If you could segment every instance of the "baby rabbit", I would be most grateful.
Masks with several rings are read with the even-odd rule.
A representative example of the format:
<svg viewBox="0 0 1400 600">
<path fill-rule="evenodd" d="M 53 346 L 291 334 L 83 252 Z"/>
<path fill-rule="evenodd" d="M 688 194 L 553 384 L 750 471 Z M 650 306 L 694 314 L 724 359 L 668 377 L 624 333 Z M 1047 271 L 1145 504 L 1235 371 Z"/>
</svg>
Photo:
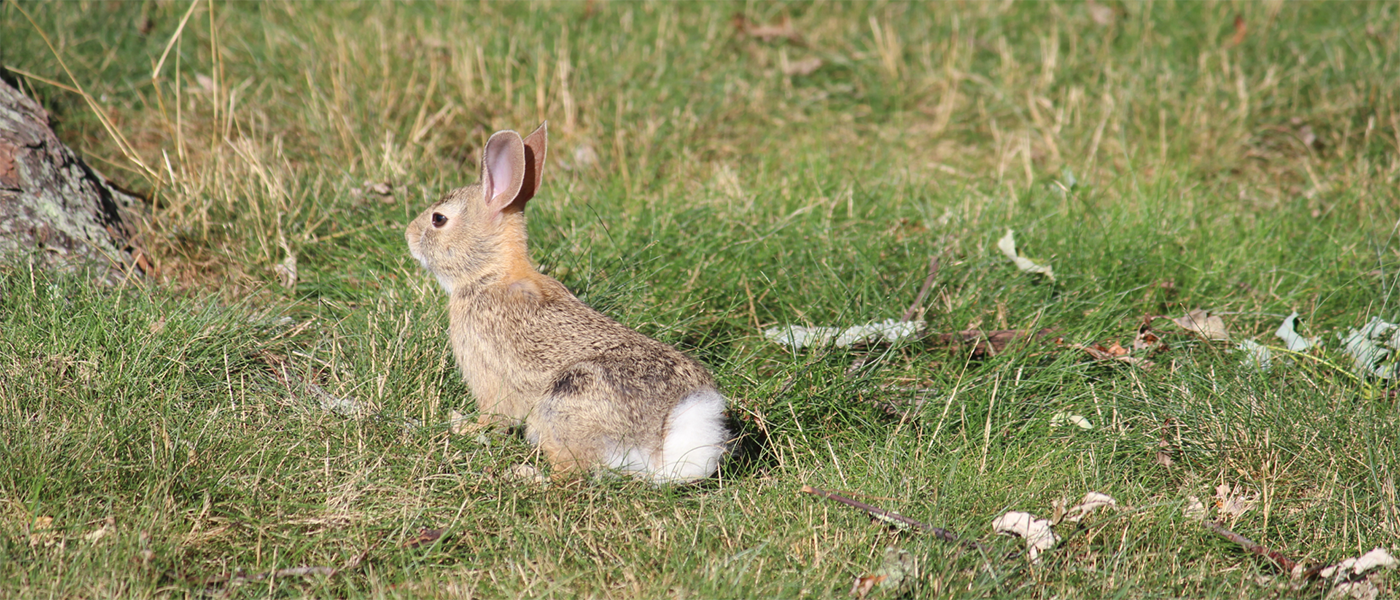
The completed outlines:
<svg viewBox="0 0 1400 600">
<path fill-rule="evenodd" d="M 483 151 L 481 183 L 453 190 L 410 223 L 405 235 L 412 256 L 437 277 L 449 296 L 450 338 L 456 360 L 475 398 L 484 425 L 513 426 L 524 422 L 526 438 L 539 446 L 556 473 L 566 473 L 600 467 L 613 468 L 659 482 L 689 482 L 715 474 L 729 436 L 724 423 L 725 399 L 704 367 L 672 347 L 633 331 L 582 303 L 559 282 L 536 271 L 527 255 L 524 207 L 540 187 L 546 152 L 546 125 L 524 138 L 509 129 L 492 134 Z"/>
</svg>

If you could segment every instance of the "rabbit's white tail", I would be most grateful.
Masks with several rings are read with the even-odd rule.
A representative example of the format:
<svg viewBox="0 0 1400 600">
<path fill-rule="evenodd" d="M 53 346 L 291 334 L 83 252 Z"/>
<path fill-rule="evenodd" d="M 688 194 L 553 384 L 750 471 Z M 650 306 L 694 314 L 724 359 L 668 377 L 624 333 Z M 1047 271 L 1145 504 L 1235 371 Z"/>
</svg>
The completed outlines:
<svg viewBox="0 0 1400 600">
<path fill-rule="evenodd" d="M 729 435 L 724 423 L 725 398 L 713 389 L 705 388 L 692 393 L 675 406 L 669 415 L 659 461 L 651 466 L 651 477 L 658 482 L 688 482 L 708 477 L 716 472 L 720 460 L 725 451 Z"/>
</svg>

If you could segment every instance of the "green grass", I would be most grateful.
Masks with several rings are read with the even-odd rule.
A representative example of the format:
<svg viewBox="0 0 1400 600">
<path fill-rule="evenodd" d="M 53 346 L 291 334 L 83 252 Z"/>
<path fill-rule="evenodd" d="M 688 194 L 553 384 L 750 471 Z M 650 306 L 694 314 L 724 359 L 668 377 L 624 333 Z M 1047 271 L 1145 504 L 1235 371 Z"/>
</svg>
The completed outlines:
<svg viewBox="0 0 1400 600">
<path fill-rule="evenodd" d="M 1393 3 L 1114 3 L 1114 21 L 1099 25 L 1084 4 L 220 3 L 198 5 L 157 76 L 151 76 L 189 3 L 6 3 L 0 7 L 0 63 L 72 86 L 38 29 L 127 139 L 129 159 L 78 95 L 25 76 L 19 79 L 54 114 L 60 135 L 106 174 L 151 196 L 139 238 L 159 269 L 152 282 L 102 289 L 77 274 L 34 273 L 20 260 L 0 267 L 0 597 L 845 597 L 853 579 L 878 569 L 887 545 L 911 551 L 921 567 L 910 597 L 1251 597 L 1278 594 L 1254 579 L 1278 569 L 1184 518 L 1185 500 L 1231 483 L 1259 497 L 1233 529 L 1302 562 L 1330 562 L 1398 542 L 1396 400 L 1387 382 L 1352 378 L 1335 335 L 1374 316 L 1397 319 L 1400 257 L 1400 6 Z M 495 129 L 528 130 L 547 117 L 552 139 L 545 188 L 528 209 L 536 261 L 596 308 L 705 361 L 725 387 L 745 446 L 716 480 L 676 489 L 606 478 L 540 487 L 511 477 L 515 464 L 545 465 L 520 436 L 452 435 L 448 415 L 475 410 L 445 342 L 445 297 L 405 250 L 401 231 L 411 217 L 447 190 L 476 180 L 478 148 Z M 1157 320 L 1169 348 L 1149 371 L 1095 362 L 1066 346 L 1036 345 L 984 359 L 915 343 L 875 351 L 859 373 L 845 375 L 861 351 L 785 351 L 759 334 L 775 324 L 844 325 L 898 317 L 916 296 L 930 255 L 942 264 L 924 314 L 932 331 L 1054 327 L 1067 343 L 1131 342 L 1142 316 L 1221 311 L 1235 337 L 1269 343 L 1281 318 L 1298 310 L 1333 366 L 1305 360 L 1255 373 L 1231 344 L 1203 342 Z M 1091 490 L 1112 494 L 1125 508 L 1095 515 L 1033 567 L 989 523 L 1008 509 L 1044 515 Z M 863 513 L 798 493 L 803 484 L 834 490 L 985 543 L 982 553 L 873 523 Z M 348 562 L 368 550 L 361 566 L 329 577 L 286 577 L 223 585 L 215 577 Z M 1010 227 L 1027 254 L 1054 264 L 1056 283 L 1020 274 L 994 247 Z M 734 33 L 735 12 L 763 24 L 788 16 L 804 43 L 764 42 Z M 283 288 L 273 270 L 291 251 L 299 261 L 296 287 Z M 813 56 L 824 62 L 812 75 L 783 75 L 782 66 Z M 356 193 L 368 180 L 393 183 L 392 201 Z M 1050 427 L 1054 413 L 1085 415 L 1095 428 Z M 439 543 L 406 548 L 419 528 L 447 530 Z M 325 394 L 359 403 L 357 415 L 323 409 Z M 1236 14 L 1248 33 L 1234 44 Z"/>
</svg>

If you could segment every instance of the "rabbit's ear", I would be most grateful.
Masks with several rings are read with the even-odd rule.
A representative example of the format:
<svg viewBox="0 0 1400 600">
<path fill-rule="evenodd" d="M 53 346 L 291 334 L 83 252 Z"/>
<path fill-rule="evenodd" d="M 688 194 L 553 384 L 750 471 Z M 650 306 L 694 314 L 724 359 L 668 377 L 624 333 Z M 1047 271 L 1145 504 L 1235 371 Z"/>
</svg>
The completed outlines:
<svg viewBox="0 0 1400 600">
<path fill-rule="evenodd" d="M 506 130 L 495 133 L 489 139 L 483 152 L 482 167 L 482 189 L 487 207 L 494 212 L 499 211 L 512 204 L 520 194 L 526 171 L 525 149 L 519 134 L 513 131 Z"/>
<path fill-rule="evenodd" d="M 546 154 L 547 122 L 545 122 L 523 140 L 525 169 L 522 187 L 514 203 L 521 207 L 536 194 L 542 182 L 542 177 Z"/>
</svg>

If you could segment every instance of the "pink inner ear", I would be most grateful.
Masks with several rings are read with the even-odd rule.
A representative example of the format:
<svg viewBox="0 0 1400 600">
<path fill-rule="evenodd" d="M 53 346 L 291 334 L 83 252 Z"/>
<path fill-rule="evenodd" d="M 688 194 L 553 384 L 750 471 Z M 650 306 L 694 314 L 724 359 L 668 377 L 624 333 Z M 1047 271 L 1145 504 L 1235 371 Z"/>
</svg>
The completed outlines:
<svg viewBox="0 0 1400 600">
<path fill-rule="evenodd" d="M 491 186 L 489 198 L 494 202 L 498 196 L 509 191 L 518 175 L 514 173 L 510 153 L 507 151 L 496 152 L 489 158 L 487 168 L 489 172 Z"/>
</svg>

